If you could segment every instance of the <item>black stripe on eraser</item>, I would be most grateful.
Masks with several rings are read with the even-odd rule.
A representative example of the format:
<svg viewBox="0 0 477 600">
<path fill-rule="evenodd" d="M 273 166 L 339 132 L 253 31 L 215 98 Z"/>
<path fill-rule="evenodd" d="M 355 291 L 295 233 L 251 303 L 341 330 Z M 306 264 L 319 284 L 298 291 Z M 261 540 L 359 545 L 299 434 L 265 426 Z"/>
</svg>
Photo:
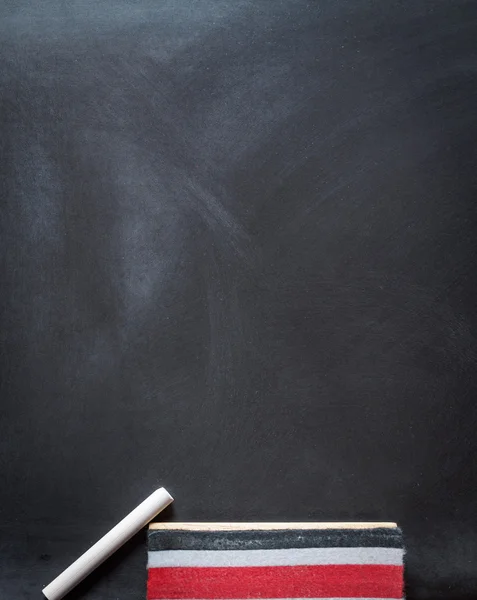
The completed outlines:
<svg viewBox="0 0 477 600">
<path fill-rule="evenodd" d="M 401 530 L 397 528 L 349 529 L 293 529 L 271 530 L 213 531 L 196 531 L 180 529 L 172 530 L 150 529 L 148 533 L 148 545 L 150 551 L 168 550 L 243 550 L 289 548 L 350 547 L 374 547 L 403 548 L 403 542 Z"/>
</svg>

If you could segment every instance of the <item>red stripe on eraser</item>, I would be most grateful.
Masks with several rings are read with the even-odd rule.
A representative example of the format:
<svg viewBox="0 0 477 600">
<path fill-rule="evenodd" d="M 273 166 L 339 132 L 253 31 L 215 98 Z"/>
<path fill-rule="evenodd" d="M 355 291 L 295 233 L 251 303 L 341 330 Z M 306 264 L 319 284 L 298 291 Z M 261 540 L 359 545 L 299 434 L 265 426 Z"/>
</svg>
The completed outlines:
<svg viewBox="0 0 477 600">
<path fill-rule="evenodd" d="M 350 598 L 368 597 L 402 599 L 403 567 L 392 565 L 319 565 L 315 566 L 254 567 L 193 567 L 185 568 L 177 567 L 149 569 L 147 600 L 176 599 L 216 599 L 303 598 L 322 598 L 339 597 Z"/>
</svg>

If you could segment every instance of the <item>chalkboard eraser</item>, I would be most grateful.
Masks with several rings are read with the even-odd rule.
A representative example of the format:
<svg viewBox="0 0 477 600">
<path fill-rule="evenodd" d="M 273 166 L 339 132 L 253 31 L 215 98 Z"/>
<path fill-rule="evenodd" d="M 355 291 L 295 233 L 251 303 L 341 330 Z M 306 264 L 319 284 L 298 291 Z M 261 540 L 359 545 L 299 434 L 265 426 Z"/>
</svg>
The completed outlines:
<svg viewBox="0 0 477 600">
<path fill-rule="evenodd" d="M 154 492 L 73 563 L 54 580 L 42 590 L 44 596 L 49 600 L 58 600 L 62 598 L 104 561 L 173 501 L 172 497 L 163 487 Z"/>
</svg>

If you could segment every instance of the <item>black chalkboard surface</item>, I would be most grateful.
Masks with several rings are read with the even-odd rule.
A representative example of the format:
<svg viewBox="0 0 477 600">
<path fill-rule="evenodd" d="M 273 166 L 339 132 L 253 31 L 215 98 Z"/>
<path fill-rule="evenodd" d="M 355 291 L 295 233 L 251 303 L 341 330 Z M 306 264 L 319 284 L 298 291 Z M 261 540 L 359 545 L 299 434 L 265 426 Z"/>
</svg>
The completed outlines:
<svg viewBox="0 0 477 600">
<path fill-rule="evenodd" d="M 86 0 L 79 2 L 4 0 L 0 8 L 0 96 L 1 232 L 0 597 L 11 600 L 41 599 L 41 588 L 155 488 L 162 484 L 177 498 L 168 519 L 221 521 L 392 520 L 402 525 L 408 549 L 406 574 L 409 599 L 469 599 L 477 590 L 476 450 L 477 332 L 476 170 L 477 136 L 477 3 L 460 0 L 408 2 L 265 0 L 132 1 Z M 141 599 L 145 597 L 145 534 L 140 534 L 70 595 L 71 599 Z"/>
</svg>

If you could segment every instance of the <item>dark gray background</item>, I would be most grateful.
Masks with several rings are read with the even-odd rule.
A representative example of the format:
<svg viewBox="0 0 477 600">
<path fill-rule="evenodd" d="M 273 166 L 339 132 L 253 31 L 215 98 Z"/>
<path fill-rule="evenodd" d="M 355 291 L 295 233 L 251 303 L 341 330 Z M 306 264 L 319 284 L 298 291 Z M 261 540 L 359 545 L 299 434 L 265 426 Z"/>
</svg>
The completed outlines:
<svg viewBox="0 0 477 600">
<path fill-rule="evenodd" d="M 42 1 L 3 0 L 0 11 L 1 59 L 1 269 L 0 598 L 38 599 L 45 584 L 157 486 L 164 485 L 177 497 L 172 518 L 183 520 L 397 520 L 403 527 L 408 547 L 408 597 L 466 599 L 477 594 L 476 450 L 477 276 L 476 138 L 477 3 L 458 0 L 401 2 L 325 0 L 319 1 Z M 142 533 L 70 596 L 79 600 L 143 599 L 145 592 L 145 537 Z"/>
</svg>

